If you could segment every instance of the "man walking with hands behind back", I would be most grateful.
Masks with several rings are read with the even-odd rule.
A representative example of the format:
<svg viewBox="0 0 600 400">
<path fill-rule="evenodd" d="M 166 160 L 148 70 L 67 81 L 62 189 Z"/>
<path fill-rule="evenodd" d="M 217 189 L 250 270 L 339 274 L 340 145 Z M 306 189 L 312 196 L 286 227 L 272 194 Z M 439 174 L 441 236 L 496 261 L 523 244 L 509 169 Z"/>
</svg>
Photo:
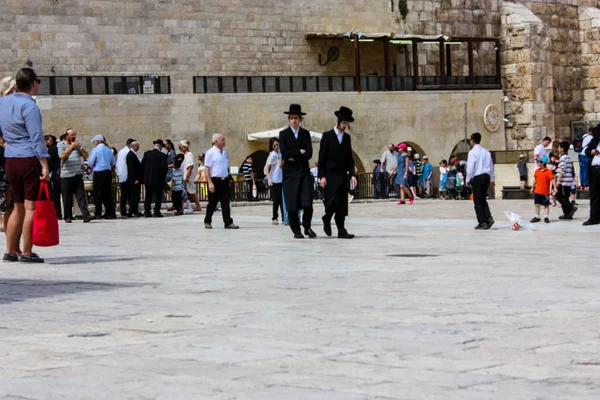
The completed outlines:
<svg viewBox="0 0 600 400">
<path fill-rule="evenodd" d="M 473 133 L 470 140 L 472 148 L 468 154 L 467 169 L 467 173 L 468 185 L 472 186 L 475 211 L 477 216 L 478 224 L 475 229 L 479 230 L 484 229 L 490 229 L 495 222 L 491 214 L 487 201 L 487 197 L 488 189 L 495 186 L 494 179 L 494 167 L 492 158 L 490 152 L 481 146 L 481 133 Z"/>
<path fill-rule="evenodd" d="M 239 227 L 233 223 L 230 214 L 230 183 L 228 157 L 227 153 L 224 149 L 226 142 L 225 136 L 220 133 L 215 133 L 212 138 L 213 143 L 213 147 L 206 152 L 205 159 L 205 172 L 208 182 L 209 193 L 208 196 L 209 203 L 208 204 L 204 221 L 205 225 L 205 229 L 212 229 L 212 217 L 219 202 L 221 203 L 222 215 L 225 226 L 225 229 L 238 229 Z"/>
<path fill-rule="evenodd" d="M 288 115 L 289 127 L 280 132 L 279 139 L 283 163 L 283 191 L 284 199 L 288 212 L 291 229 L 296 239 L 304 238 L 301 231 L 298 211 L 303 209 L 303 220 L 304 234 L 312 238 L 317 238 L 311 227 L 311 223 L 313 212 L 313 191 L 314 181 L 310 172 L 309 161 L 312 157 L 313 152 L 310 132 L 300 126 L 302 118 L 306 114 L 302 112 L 300 104 L 291 104 L 288 112 L 283 113 Z"/>
<path fill-rule="evenodd" d="M 32 96 L 36 96 L 39 90 L 40 81 L 32 68 L 23 68 L 16 75 L 17 93 L 0 98 L 0 126 L 6 145 L 5 151 L 6 163 L 6 175 L 14 203 L 14 208 L 8 217 L 6 235 L 6 251 L 3 257 L 4 262 L 42 263 L 45 261 L 32 251 L 32 236 L 35 207 L 41 180 L 49 181 L 48 151 L 45 144 L 40 110 Z M 23 251 L 21 255 L 16 254 L 22 235 L 23 239 Z"/>
<path fill-rule="evenodd" d="M 341 107 L 335 114 L 337 118 L 337 125 L 330 131 L 324 133 L 321 140 L 318 165 L 319 169 L 320 184 L 324 189 L 324 196 L 325 214 L 322 218 L 326 235 L 331 237 L 331 219 L 335 213 L 335 221 L 338 231 L 338 238 L 345 239 L 354 239 L 354 234 L 349 234 L 345 228 L 345 218 L 348 214 L 348 201 L 349 179 L 353 182 L 353 187 L 356 187 L 355 166 L 352 153 L 351 138 L 345 131 L 354 120 L 352 110 L 346 107 Z"/>
</svg>

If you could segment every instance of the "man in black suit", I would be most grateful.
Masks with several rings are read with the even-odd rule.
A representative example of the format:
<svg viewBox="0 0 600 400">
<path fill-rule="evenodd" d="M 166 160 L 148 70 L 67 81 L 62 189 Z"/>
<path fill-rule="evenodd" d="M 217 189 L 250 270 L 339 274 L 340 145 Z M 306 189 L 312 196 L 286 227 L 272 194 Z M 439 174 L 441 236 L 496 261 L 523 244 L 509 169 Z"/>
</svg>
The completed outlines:
<svg viewBox="0 0 600 400">
<path fill-rule="evenodd" d="M 144 184 L 146 189 L 144 207 L 145 205 L 145 217 L 163 217 L 160 211 L 162 200 L 162 195 L 165 185 L 165 181 L 168 170 L 167 157 L 161 150 L 164 146 L 162 139 L 159 139 L 153 142 L 154 148 L 145 152 L 142 162 L 142 167 L 144 175 Z M 151 204 L 154 198 L 155 205 L 154 212 L 155 213 L 151 214 Z"/>
<path fill-rule="evenodd" d="M 304 234 L 311 238 L 317 238 L 311 227 L 311 223 L 313 212 L 313 178 L 310 173 L 309 162 L 313 154 L 310 132 L 300 126 L 302 118 L 306 114 L 302 112 L 300 104 L 291 104 L 288 112 L 283 112 L 288 115 L 289 127 L 280 132 L 279 139 L 280 147 L 283 163 L 283 193 L 290 220 L 290 226 L 295 238 L 300 239 L 305 238 L 301 232 L 298 211 L 303 209 L 303 220 Z"/>
<path fill-rule="evenodd" d="M 345 218 L 348 214 L 348 202 L 349 180 L 353 181 L 353 187 L 356 187 L 355 166 L 352 153 L 351 138 L 345 131 L 354 120 L 350 109 L 342 106 L 335 114 L 337 118 L 337 124 L 334 129 L 324 133 L 321 140 L 318 165 L 319 171 L 320 184 L 324 189 L 324 196 L 325 214 L 322 218 L 326 235 L 331 237 L 331 220 L 335 213 L 335 221 L 338 231 L 338 238 L 351 239 L 355 236 L 348 233 L 345 227 Z"/>
<path fill-rule="evenodd" d="M 582 224 L 585 226 L 596 225 L 600 224 L 600 124 L 592 129 L 593 138 L 585 150 L 585 153 L 590 161 L 590 166 L 589 170 L 590 182 L 589 192 L 590 198 L 590 216 L 588 220 Z"/>
<path fill-rule="evenodd" d="M 143 179 L 143 172 L 141 163 L 137 154 L 139 150 L 139 142 L 134 141 L 129 144 L 130 149 L 126 156 L 127 176 L 126 184 L 129 204 L 129 217 L 140 217 L 141 215 L 139 211 L 139 205 L 141 193 L 141 183 Z"/>
</svg>

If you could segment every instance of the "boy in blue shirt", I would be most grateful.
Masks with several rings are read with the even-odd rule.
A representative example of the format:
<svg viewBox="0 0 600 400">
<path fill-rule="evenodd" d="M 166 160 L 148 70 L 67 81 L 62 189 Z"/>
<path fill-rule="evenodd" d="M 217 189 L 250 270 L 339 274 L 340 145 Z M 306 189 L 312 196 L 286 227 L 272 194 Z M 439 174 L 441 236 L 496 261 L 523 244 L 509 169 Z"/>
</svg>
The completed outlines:
<svg viewBox="0 0 600 400">
<path fill-rule="evenodd" d="M 423 184 L 422 185 L 425 191 L 425 198 L 431 198 L 431 185 L 433 169 L 432 165 L 429 162 L 428 156 L 423 156 L 422 173 L 422 180 Z"/>
</svg>

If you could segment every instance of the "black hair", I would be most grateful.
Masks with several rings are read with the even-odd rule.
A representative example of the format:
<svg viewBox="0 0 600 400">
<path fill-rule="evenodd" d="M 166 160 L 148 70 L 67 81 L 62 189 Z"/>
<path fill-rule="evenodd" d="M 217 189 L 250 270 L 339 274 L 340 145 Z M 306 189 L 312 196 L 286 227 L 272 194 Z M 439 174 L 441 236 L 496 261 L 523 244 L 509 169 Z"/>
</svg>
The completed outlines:
<svg viewBox="0 0 600 400">
<path fill-rule="evenodd" d="M 174 145 L 172 141 L 168 139 L 167 138 L 164 142 L 169 144 L 171 148 L 174 148 Z"/>
<path fill-rule="evenodd" d="M 275 142 L 279 143 L 279 138 L 275 137 L 271 137 L 269 141 L 269 151 L 273 151 L 274 149 L 274 144 Z"/>
<path fill-rule="evenodd" d="M 448 163 L 446 159 L 442 159 L 440 163 L 445 164 L 447 164 Z"/>
<path fill-rule="evenodd" d="M 132 142 L 133 143 L 135 140 L 136 139 L 129 138 L 128 140 L 127 138 L 126 145 L 126 146 L 130 146 Z"/>
<path fill-rule="evenodd" d="M 560 143 L 560 147 L 565 153 L 569 153 L 568 152 L 570 148 L 570 143 L 567 141 L 563 141 Z"/>
<path fill-rule="evenodd" d="M 174 161 L 174 167 L 175 169 L 179 169 L 181 166 L 184 160 L 185 156 L 181 153 L 179 154 L 177 154 Z"/>
<path fill-rule="evenodd" d="M 59 138 L 60 141 L 64 141 L 66 137 L 66 133 L 64 134 L 62 134 Z"/>
<path fill-rule="evenodd" d="M 17 72 L 16 79 L 16 85 L 18 90 L 22 92 L 28 92 L 33 87 L 34 83 L 38 80 L 37 76 L 35 72 L 32 68 L 22 68 Z"/>
<path fill-rule="evenodd" d="M 475 144 L 479 144 L 481 143 L 481 139 L 482 137 L 480 133 L 476 132 L 471 135 L 471 139 Z"/>
<path fill-rule="evenodd" d="M 543 140 L 543 141 L 547 141 L 552 142 L 552 139 L 550 137 L 546 136 Z"/>
<path fill-rule="evenodd" d="M 53 141 L 53 146 L 56 146 L 57 142 L 57 138 L 53 135 L 44 135 L 44 140 L 47 141 L 48 139 L 52 139 Z"/>
</svg>

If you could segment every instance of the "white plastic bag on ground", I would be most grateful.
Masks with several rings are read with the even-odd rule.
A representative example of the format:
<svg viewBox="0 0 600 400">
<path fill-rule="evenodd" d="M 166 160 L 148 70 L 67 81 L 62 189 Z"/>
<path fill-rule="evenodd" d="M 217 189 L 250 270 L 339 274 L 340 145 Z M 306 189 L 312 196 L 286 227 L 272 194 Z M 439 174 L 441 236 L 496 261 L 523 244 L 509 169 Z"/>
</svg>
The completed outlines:
<svg viewBox="0 0 600 400">
<path fill-rule="evenodd" d="M 534 225 L 522 219 L 522 217 L 518 214 L 506 211 L 505 210 L 505 214 L 508 220 L 512 223 L 511 228 L 513 230 L 520 230 L 524 228 L 533 230 L 534 229 Z"/>
</svg>

